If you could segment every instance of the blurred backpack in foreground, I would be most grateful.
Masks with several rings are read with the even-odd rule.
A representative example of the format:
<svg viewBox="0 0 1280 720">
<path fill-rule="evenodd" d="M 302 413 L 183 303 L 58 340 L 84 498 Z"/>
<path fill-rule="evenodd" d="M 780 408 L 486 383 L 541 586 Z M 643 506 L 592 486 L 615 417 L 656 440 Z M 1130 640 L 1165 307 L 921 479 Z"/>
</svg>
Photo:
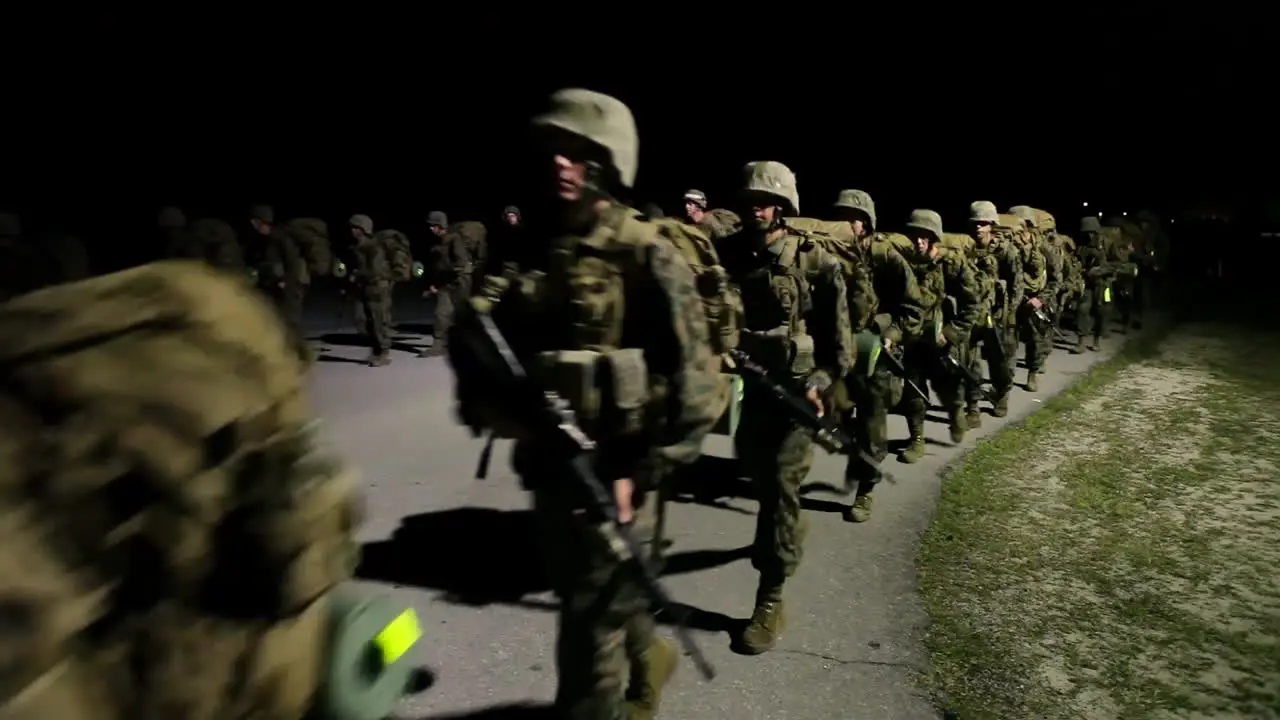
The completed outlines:
<svg viewBox="0 0 1280 720">
<path fill-rule="evenodd" d="M 396 616 L 375 601 L 339 598 L 331 591 L 352 574 L 358 549 L 352 534 L 360 515 L 354 479 L 342 464 L 321 452 L 312 434 L 303 366 L 274 309 L 243 283 L 197 262 L 169 261 L 30 293 L 0 305 L 0 456 L 0 617 L 0 717 L 16 720 L 198 720 L 225 718 L 379 717 L 359 710 L 381 701 L 388 715 L 405 688 L 387 669 L 356 672 L 379 644 L 374 636 L 398 634 L 377 660 L 395 669 L 417 630 L 402 623 L 396 633 L 381 632 Z"/>
</svg>

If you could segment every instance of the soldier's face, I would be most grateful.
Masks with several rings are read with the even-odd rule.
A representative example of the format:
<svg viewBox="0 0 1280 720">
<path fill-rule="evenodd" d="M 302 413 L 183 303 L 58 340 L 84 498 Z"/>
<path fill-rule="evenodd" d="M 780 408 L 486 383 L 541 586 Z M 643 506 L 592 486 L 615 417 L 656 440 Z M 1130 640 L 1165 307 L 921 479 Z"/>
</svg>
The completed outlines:
<svg viewBox="0 0 1280 720">
<path fill-rule="evenodd" d="M 431 232 L 438 237 L 442 236 L 445 232 L 445 228 L 441 226 L 437 225 L 431 225 L 430 228 Z"/>
<path fill-rule="evenodd" d="M 922 257 L 932 257 L 933 243 L 930 235 L 923 233 L 915 233 L 912 237 L 915 243 L 917 250 Z"/>
<path fill-rule="evenodd" d="M 700 208 L 694 201 L 686 201 L 685 204 L 686 217 L 691 219 L 696 218 L 698 212 Z"/>
<path fill-rule="evenodd" d="M 514 213 L 506 213 L 504 217 L 505 221 L 511 226 L 518 226 L 519 222 L 519 216 Z"/>
<path fill-rule="evenodd" d="M 867 232 L 866 223 L 861 219 L 854 219 L 849 222 L 856 236 L 860 237 L 868 233 Z"/>
<path fill-rule="evenodd" d="M 974 236 L 979 243 L 984 246 L 988 245 L 991 242 L 992 236 L 991 222 L 979 221 L 973 223 L 972 227 Z"/>
<path fill-rule="evenodd" d="M 775 206 L 758 204 L 753 203 L 751 208 L 753 217 L 756 219 L 757 223 L 764 226 L 768 226 L 773 224 L 777 218 L 779 209 Z"/>
<path fill-rule="evenodd" d="M 261 234 L 269 234 L 271 230 L 271 224 L 257 218 L 253 218 L 251 221 L 251 225 L 254 230 Z"/>
<path fill-rule="evenodd" d="M 587 176 L 586 162 L 576 161 L 563 154 L 555 154 L 553 159 L 556 181 L 556 191 L 559 198 L 566 202 L 575 202 L 582 199 Z"/>
</svg>

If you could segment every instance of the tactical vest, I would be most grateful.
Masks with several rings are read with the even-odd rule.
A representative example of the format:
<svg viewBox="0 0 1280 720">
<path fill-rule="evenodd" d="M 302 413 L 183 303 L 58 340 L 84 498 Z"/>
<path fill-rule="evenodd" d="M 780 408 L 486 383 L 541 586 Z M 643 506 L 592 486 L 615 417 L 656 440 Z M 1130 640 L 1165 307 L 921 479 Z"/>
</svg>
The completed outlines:
<svg viewBox="0 0 1280 720">
<path fill-rule="evenodd" d="M 812 309 L 811 287 L 802 267 L 802 256 L 816 247 L 810 240 L 794 235 L 789 235 L 775 242 L 784 243 L 781 252 L 775 255 L 765 248 L 759 251 L 765 262 L 754 267 L 738 279 L 743 304 L 744 326 L 741 342 L 743 349 L 769 370 L 798 377 L 808 374 L 815 366 L 813 337 L 807 333 L 805 317 Z"/>
</svg>

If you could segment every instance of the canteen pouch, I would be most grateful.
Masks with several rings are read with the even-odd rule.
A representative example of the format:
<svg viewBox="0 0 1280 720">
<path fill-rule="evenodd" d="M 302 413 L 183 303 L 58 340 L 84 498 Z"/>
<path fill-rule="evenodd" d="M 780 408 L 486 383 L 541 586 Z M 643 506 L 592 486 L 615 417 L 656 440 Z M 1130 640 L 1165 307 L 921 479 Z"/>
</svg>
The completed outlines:
<svg viewBox="0 0 1280 720">
<path fill-rule="evenodd" d="M 793 377 L 807 376 L 816 367 L 814 358 L 815 346 L 812 336 L 807 334 L 791 336 L 791 354 L 790 371 Z"/>
<path fill-rule="evenodd" d="M 585 350 L 551 351 L 542 353 L 539 357 L 547 387 L 559 393 L 575 411 L 579 423 L 598 441 L 635 435 L 643 431 L 649 394 L 648 370 L 641 349 L 622 349 L 603 353 Z"/>
</svg>

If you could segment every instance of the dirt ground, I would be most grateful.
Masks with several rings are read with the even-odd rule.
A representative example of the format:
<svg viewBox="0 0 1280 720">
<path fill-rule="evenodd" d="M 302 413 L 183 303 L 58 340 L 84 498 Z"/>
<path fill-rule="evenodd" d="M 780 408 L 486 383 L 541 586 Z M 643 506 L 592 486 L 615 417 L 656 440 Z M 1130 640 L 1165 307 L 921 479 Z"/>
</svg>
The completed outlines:
<svg viewBox="0 0 1280 720">
<path fill-rule="evenodd" d="M 922 588 L 933 622 L 927 641 L 933 656 L 932 681 L 940 703 L 964 719 L 1280 718 L 1280 335 L 1259 336 L 1246 329 L 1199 325 L 1181 328 L 1157 345 L 1136 348 L 1094 370 L 1072 389 L 1049 402 L 1022 427 L 1005 431 L 979 446 L 944 482 L 943 497 L 919 555 Z"/>
</svg>

